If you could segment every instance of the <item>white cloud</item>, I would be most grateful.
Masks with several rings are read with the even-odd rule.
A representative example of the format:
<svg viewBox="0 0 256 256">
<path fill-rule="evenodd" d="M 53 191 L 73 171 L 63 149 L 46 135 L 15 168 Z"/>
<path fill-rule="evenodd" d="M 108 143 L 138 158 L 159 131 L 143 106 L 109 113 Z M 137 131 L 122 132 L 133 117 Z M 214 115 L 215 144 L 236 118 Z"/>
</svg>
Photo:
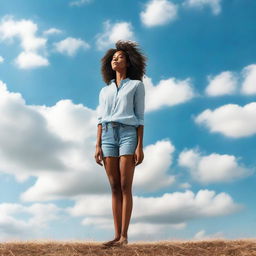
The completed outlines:
<svg viewBox="0 0 256 256">
<path fill-rule="evenodd" d="M 30 20 L 26 19 L 16 20 L 11 15 L 7 15 L 2 18 L 0 25 L 0 40 L 9 43 L 13 43 L 15 37 L 20 40 L 20 45 L 23 50 L 22 51 L 13 62 L 18 68 L 23 69 L 29 69 L 41 67 L 50 65 L 47 58 L 48 54 L 46 46 L 47 38 L 37 36 L 38 28 L 37 24 Z M 54 42 L 55 50 L 61 53 L 71 56 L 75 55 L 80 48 L 85 49 L 91 48 L 89 44 L 81 39 L 68 37 L 60 42 Z M 51 28 L 42 32 L 45 37 L 52 34 L 58 34 L 62 32 L 61 30 L 55 28 Z"/>
<path fill-rule="evenodd" d="M 158 235 L 166 231 L 171 228 L 176 229 L 183 229 L 188 221 L 195 219 L 207 218 L 217 216 L 225 216 L 241 210 L 244 206 L 234 203 L 232 198 L 227 194 L 222 192 L 217 195 L 215 191 L 211 191 L 206 189 L 207 190 L 199 190 L 196 195 L 191 191 L 187 190 L 183 192 L 166 193 L 158 197 L 145 197 L 133 196 L 133 211 L 131 223 L 129 227 L 129 233 L 131 238 L 150 239 L 154 238 L 154 233 L 157 232 L 155 238 L 160 239 Z M 80 216 L 84 217 L 82 223 L 85 225 L 95 226 L 101 229 L 112 229 L 113 227 L 111 204 L 111 195 L 89 195 L 77 197 L 75 205 L 67 208 L 67 212 L 73 216 Z M 143 227 L 143 230 L 148 230 L 153 234 L 152 237 L 148 236 L 146 232 L 142 232 L 138 229 Z"/>
<path fill-rule="evenodd" d="M 255 95 L 256 93 L 256 64 L 250 64 L 242 69 L 241 73 L 238 73 L 230 71 L 224 71 L 217 75 L 213 77 L 212 75 L 207 76 L 209 83 L 205 90 L 206 95 L 210 96 L 214 96 L 231 95 L 239 93 L 246 95 Z"/>
<path fill-rule="evenodd" d="M 20 41 L 20 45 L 23 51 L 18 57 L 15 62 L 19 68 L 30 68 L 42 66 L 45 66 L 49 64 L 47 59 L 38 52 L 43 51 L 44 56 L 45 55 L 44 51 L 46 46 L 47 39 L 40 37 L 36 35 L 38 28 L 37 24 L 33 23 L 31 20 L 27 20 L 23 19 L 18 21 L 14 20 L 13 16 L 7 15 L 2 18 L 0 25 L 0 40 L 5 41 L 9 43 L 13 43 L 13 38 L 17 37 Z"/>
<path fill-rule="evenodd" d="M 3 63 L 4 61 L 4 59 L 1 55 L 0 57 L 0 63 Z"/>
<path fill-rule="evenodd" d="M 224 71 L 214 77 L 210 76 L 208 76 L 208 79 L 209 83 L 205 90 L 206 94 L 210 96 L 218 96 L 234 94 L 236 92 L 237 88 L 237 79 L 236 75 L 232 72 L 228 71 Z"/>
<path fill-rule="evenodd" d="M 145 10 L 140 13 L 140 17 L 142 22 L 145 26 L 150 27 L 162 25 L 164 25 L 176 19 L 177 17 L 178 5 L 175 4 L 170 1 L 166 0 L 151 0 L 146 4 L 145 9 Z"/>
<path fill-rule="evenodd" d="M 19 93 L 12 93 L 8 91 L 5 84 L 0 82 L 0 111 L 2 117 L 0 121 L 0 136 L 1 140 L 0 169 L 2 172 L 14 175 L 19 182 L 24 181 L 31 176 L 38 177 L 35 185 L 37 189 L 33 189 L 32 194 L 25 192 L 26 196 L 35 200 L 46 200 L 60 194 L 69 196 L 71 194 L 81 193 L 87 191 L 100 193 L 106 189 L 105 174 L 100 167 L 97 167 L 93 157 L 95 146 L 95 124 L 96 122 L 95 111 L 87 108 L 80 104 L 76 105 L 68 100 L 59 101 L 56 105 L 51 107 L 26 105 L 24 100 Z M 98 185 L 95 190 L 94 184 L 90 183 L 94 180 Z M 99 173 L 95 175 L 97 168 Z"/>
<path fill-rule="evenodd" d="M 201 230 L 197 232 L 194 236 L 193 240 L 205 240 L 220 239 L 225 239 L 224 233 L 222 232 L 218 232 L 213 234 L 207 235 L 206 236 L 205 230 Z"/>
<path fill-rule="evenodd" d="M 252 102 L 242 106 L 235 104 L 227 104 L 217 108 L 214 110 L 207 109 L 194 118 L 194 120 L 197 124 L 204 125 L 212 132 L 218 132 L 228 137 L 236 138 L 247 137 L 256 134 L 256 118 L 255 120 L 256 112 L 256 102 Z"/>
<path fill-rule="evenodd" d="M 0 241 L 21 240 L 25 240 L 33 238 L 42 238 L 45 234 L 45 232 L 49 226 L 52 221 L 55 221 L 61 217 L 62 210 L 55 205 L 51 203 L 47 204 L 42 204 L 36 203 L 29 206 L 25 206 L 17 203 L 0 203 Z M 45 237 L 49 238 L 49 234 Z"/>
<path fill-rule="evenodd" d="M 249 169 L 242 166 L 238 163 L 238 159 L 233 155 L 213 153 L 204 157 L 197 149 L 192 149 L 190 150 L 185 150 L 180 153 L 178 160 L 179 165 L 188 168 L 188 170 L 195 181 L 205 184 L 220 182 L 227 182 L 232 181 L 236 179 L 246 177 L 253 174 L 252 170 Z"/>
<path fill-rule="evenodd" d="M 2 117 L 0 121 L 0 133 L 1 143 L 0 148 L 1 152 L 0 157 L 1 161 L 0 166 L 0 171 L 14 174 L 16 178 L 20 181 L 27 179 L 30 176 L 36 175 L 36 172 L 46 172 L 50 170 L 55 171 L 64 171 L 65 167 L 58 154 L 64 153 L 68 148 L 72 148 L 69 142 L 61 140 L 58 136 L 48 130 L 46 121 L 44 117 L 30 106 L 26 106 L 25 101 L 19 93 L 9 93 L 5 84 L 0 80 L 0 112 Z"/>
<path fill-rule="evenodd" d="M 173 224 L 169 224 L 163 223 L 165 224 L 153 223 L 143 223 L 139 222 L 134 224 L 131 220 L 131 223 L 129 227 L 129 237 L 130 237 L 137 242 L 140 241 L 144 241 L 148 242 L 149 241 L 153 241 L 157 240 L 158 241 L 163 239 L 166 240 L 166 234 L 171 232 L 174 230 L 180 230 L 185 228 L 186 227 L 186 223 Z"/>
<path fill-rule="evenodd" d="M 54 42 L 54 46 L 56 50 L 57 51 L 63 54 L 67 54 L 69 56 L 74 56 L 80 48 L 86 49 L 90 48 L 90 45 L 86 42 L 80 39 L 69 37 L 59 42 L 55 43 Z"/>
<path fill-rule="evenodd" d="M 183 6 L 188 7 L 196 8 L 201 9 L 206 6 L 209 6 L 211 9 L 213 14 L 216 15 L 220 14 L 221 10 L 221 0 L 185 0 L 187 1 L 183 2 Z"/>
<path fill-rule="evenodd" d="M 33 23 L 31 20 L 27 20 L 23 19 L 19 21 L 15 21 L 12 16 L 4 16 L 1 21 L 0 28 L 0 35 L 2 40 L 11 40 L 14 38 L 12 37 L 17 37 L 21 40 L 21 44 L 22 48 L 26 51 L 34 51 L 40 49 L 40 48 L 45 46 L 47 39 L 38 37 L 36 35 L 38 28 L 37 24 Z"/>
<path fill-rule="evenodd" d="M 157 142 L 154 144 L 146 146 L 144 150 L 144 156 L 143 165 L 139 165 L 136 169 L 134 176 L 134 186 L 136 191 L 146 192 L 144 191 L 152 192 L 158 189 L 172 185 L 175 181 L 175 177 L 167 174 L 168 169 L 171 165 L 173 160 L 172 155 L 175 149 L 169 140 L 163 140 Z"/>
<path fill-rule="evenodd" d="M 58 29 L 54 28 L 50 28 L 50 29 L 43 31 L 44 36 L 45 35 L 60 34 L 62 33 L 62 31 Z"/>
<path fill-rule="evenodd" d="M 197 95 L 193 87 L 190 79 L 188 78 L 184 80 L 179 80 L 173 77 L 165 80 L 161 80 L 155 87 L 150 78 L 145 76 L 143 80 L 145 87 L 146 92 L 145 105 L 145 111 L 148 112 L 152 111 L 157 110 L 165 106 L 171 106 L 183 103 L 188 101 Z"/>
<path fill-rule="evenodd" d="M 49 64 L 48 60 L 40 55 L 36 53 L 32 52 L 21 52 L 16 59 L 15 62 L 18 67 L 22 69 L 28 69 L 40 67 L 44 66 L 48 66 Z"/>
<path fill-rule="evenodd" d="M 129 22 L 118 22 L 113 24 L 108 20 L 106 20 L 103 24 L 104 28 L 104 32 L 96 35 L 96 43 L 98 50 L 102 50 L 114 44 L 119 40 L 135 40 L 132 24 Z"/>
<path fill-rule="evenodd" d="M 244 79 L 241 89 L 241 91 L 243 94 L 250 95 L 255 95 L 256 93 L 256 64 L 253 64 L 249 65 L 242 70 L 242 74 Z"/>
</svg>

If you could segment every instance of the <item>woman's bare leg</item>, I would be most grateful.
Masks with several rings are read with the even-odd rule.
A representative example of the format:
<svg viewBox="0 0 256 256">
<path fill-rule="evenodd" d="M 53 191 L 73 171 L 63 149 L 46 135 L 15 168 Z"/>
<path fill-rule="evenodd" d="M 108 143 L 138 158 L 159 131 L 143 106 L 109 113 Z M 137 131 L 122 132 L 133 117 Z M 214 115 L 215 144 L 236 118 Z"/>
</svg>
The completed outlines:
<svg viewBox="0 0 256 256">
<path fill-rule="evenodd" d="M 112 195 L 112 209 L 114 221 L 115 233 L 115 239 L 105 243 L 108 245 L 108 244 L 112 244 L 112 242 L 119 240 L 121 236 L 122 216 L 122 195 L 120 179 L 119 162 L 119 158 L 117 157 L 104 157 L 103 159 L 104 165 L 109 181 L 111 187 Z"/>
<path fill-rule="evenodd" d="M 121 155 L 120 158 L 119 165 L 121 177 L 121 186 L 123 199 L 122 210 L 122 224 L 121 237 L 119 241 L 127 240 L 128 236 L 127 233 L 130 220 L 132 211 L 133 204 L 132 191 L 132 183 L 134 174 L 135 164 L 134 155 Z"/>
</svg>

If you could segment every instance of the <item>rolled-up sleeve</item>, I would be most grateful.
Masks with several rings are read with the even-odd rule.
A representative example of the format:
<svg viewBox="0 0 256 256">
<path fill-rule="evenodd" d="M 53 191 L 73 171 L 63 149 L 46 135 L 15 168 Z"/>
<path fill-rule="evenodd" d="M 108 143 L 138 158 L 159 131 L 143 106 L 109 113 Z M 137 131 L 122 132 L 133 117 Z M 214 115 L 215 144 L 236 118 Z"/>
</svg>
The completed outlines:
<svg viewBox="0 0 256 256">
<path fill-rule="evenodd" d="M 140 125 L 144 125 L 144 120 L 145 102 L 145 87 L 143 82 L 141 81 L 140 81 L 136 89 L 134 97 L 134 112 L 138 120 L 138 124 Z"/>
<path fill-rule="evenodd" d="M 97 110 L 97 118 L 98 122 L 97 125 L 102 123 L 102 118 L 103 102 L 103 87 L 100 91 L 99 95 L 99 99 L 98 102 L 99 102 Z"/>
</svg>

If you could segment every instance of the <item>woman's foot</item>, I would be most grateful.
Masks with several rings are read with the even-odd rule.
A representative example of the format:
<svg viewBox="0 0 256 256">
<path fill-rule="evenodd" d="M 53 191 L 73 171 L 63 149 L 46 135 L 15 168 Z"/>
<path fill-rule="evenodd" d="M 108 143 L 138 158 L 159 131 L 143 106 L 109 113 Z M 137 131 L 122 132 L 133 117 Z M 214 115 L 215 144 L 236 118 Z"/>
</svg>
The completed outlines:
<svg viewBox="0 0 256 256">
<path fill-rule="evenodd" d="M 123 246 L 128 244 L 128 240 L 127 237 L 121 237 L 118 241 L 114 243 L 114 246 Z"/>
<path fill-rule="evenodd" d="M 103 246 L 111 246 L 115 244 L 115 243 L 119 241 L 120 237 L 118 237 L 114 239 L 106 242 L 102 243 Z"/>
</svg>

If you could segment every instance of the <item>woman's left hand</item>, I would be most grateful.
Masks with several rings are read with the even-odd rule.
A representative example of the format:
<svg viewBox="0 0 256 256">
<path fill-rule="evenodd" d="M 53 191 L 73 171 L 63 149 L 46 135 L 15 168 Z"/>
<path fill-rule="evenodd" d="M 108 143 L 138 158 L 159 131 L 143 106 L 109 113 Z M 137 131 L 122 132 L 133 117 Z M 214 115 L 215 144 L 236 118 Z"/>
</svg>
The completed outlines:
<svg viewBox="0 0 256 256">
<path fill-rule="evenodd" d="M 135 160 L 135 166 L 139 165 L 143 160 L 144 158 L 143 148 L 140 146 L 136 148 L 134 156 Z"/>
</svg>

